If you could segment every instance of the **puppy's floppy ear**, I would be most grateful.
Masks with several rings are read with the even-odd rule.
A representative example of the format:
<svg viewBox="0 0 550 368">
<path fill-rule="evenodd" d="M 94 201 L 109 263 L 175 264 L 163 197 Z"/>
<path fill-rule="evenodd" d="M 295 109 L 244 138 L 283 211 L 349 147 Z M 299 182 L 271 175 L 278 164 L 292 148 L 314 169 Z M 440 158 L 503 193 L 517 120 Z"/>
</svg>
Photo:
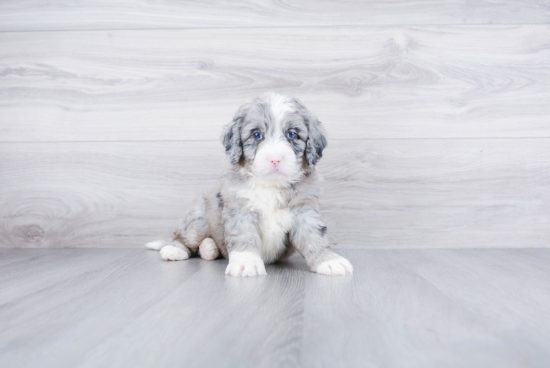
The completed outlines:
<svg viewBox="0 0 550 368">
<path fill-rule="evenodd" d="M 315 166 L 316 163 L 321 159 L 323 150 L 326 148 L 327 144 L 326 133 L 324 128 L 320 121 L 316 119 L 313 115 L 312 118 L 309 122 L 309 132 L 308 139 L 306 143 L 306 150 L 305 154 L 308 161 L 311 166 Z"/>
<path fill-rule="evenodd" d="M 225 148 L 225 152 L 231 164 L 234 165 L 238 163 L 241 159 L 243 153 L 241 137 L 241 129 L 243 117 L 242 110 L 242 106 L 239 112 L 235 116 L 232 121 L 223 128 L 223 131 L 221 136 L 221 140 Z"/>
<path fill-rule="evenodd" d="M 305 155 L 310 166 L 315 166 L 318 161 L 322 158 L 322 153 L 327 145 L 326 132 L 321 122 L 306 108 L 296 99 L 294 99 L 294 103 L 298 106 L 298 110 L 303 118 L 305 123 L 308 128 L 308 137 L 306 144 Z"/>
</svg>

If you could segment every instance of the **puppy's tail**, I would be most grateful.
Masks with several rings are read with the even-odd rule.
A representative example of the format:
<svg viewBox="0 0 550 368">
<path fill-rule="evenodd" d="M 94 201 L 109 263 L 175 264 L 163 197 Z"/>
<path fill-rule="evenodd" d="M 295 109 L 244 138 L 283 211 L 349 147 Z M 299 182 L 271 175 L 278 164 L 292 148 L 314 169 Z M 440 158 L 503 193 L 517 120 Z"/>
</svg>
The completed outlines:
<svg viewBox="0 0 550 368">
<path fill-rule="evenodd" d="M 170 242 L 166 240 L 157 240 L 155 241 L 149 242 L 145 244 L 145 247 L 149 249 L 156 250 L 158 251 L 166 245 L 168 245 Z"/>
</svg>

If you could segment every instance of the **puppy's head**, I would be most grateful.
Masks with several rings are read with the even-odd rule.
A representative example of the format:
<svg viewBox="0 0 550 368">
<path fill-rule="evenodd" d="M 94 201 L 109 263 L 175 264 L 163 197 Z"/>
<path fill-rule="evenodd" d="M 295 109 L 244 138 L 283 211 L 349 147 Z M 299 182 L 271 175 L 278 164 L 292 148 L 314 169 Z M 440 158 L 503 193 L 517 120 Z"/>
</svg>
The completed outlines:
<svg viewBox="0 0 550 368">
<path fill-rule="evenodd" d="M 225 127 L 222 136 L 222 141 L 225 147 L 225 151 L 232 165 L 238 165 L 243 170 L 264 181 L 279 184 L 294 182 L 300 179 L 305 172 L 312 169 L 321 158 L 323 150 L 327 144 L 324 128 L 320 122 L 296 99 L 270 92 L 263 95 L 240 107 L 232 122 Z"/>
</svg>

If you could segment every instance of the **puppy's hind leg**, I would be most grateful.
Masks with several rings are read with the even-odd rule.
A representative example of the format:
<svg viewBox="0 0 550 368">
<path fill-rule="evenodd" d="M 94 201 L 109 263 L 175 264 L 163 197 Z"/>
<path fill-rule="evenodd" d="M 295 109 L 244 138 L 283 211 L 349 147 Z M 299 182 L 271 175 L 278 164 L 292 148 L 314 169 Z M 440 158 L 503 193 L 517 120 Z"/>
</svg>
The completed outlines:
<svg viewBox="0 0 550 368">
<path fill-rule="evenodd" d="M 161 248 L 160 253 L 162 259 L 169 261 L 179 261 L 188 259 L 192 254 L 190 250 L 186 246 L 180 242 L 175 240 Z"/>
<path fill-rule="evenodd" d="M 205 260 L 214 260 L 220 256 L 220 252 L 212 238 L 205 238 L 202 242 L 199 247 L 199 253 L 201 258 Z"/>
<path fill-rule="evenodd" d="M 145 244 L 145 247 L 149 249 L 160 251 L 161 257 L 165 260 L 175 261 L 188 259 L 191 254 L 189 250 L 182 244 L 176 240 L 175 241 L 165 240 L 157 240 L 152 242 Z"/>
<path fill-rule="evenodd" d="M 206 239 L 209 233 L 209 227 L 205 218 L 205 198 L 201 196 L 196 199 L 186 217 L 182 219 L 174 233 L 174 239 L 170 244 L 163 247 L 160 251 L 162 258 L 166 260 L 184 260 L 196 255 L 200 244 Z"/>
</svg>

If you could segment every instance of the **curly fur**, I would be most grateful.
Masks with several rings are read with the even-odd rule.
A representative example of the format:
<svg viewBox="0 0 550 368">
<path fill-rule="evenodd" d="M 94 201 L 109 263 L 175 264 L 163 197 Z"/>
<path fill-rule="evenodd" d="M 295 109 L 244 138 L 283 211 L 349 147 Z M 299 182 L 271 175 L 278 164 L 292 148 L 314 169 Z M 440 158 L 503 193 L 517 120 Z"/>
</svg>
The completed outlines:
<svg viewBox="0 0 550 368">
<path fill-rule="evenodd" d="M 331 251 L 326 228 L 319 215 L 320 178 L 315 168 L 327 144 L 325 130 L 316 117 L 296 99 L 273 93 L 266 93 L 239 108 L 231 123 L 225 126 L 221 137 L 231 168 L 222 177 L 218 186 L 198 197 L 178 226 L 171 242 L 158 241 L 146 244 L 151 249 L 160 250 L 162 258 L 166 260 L 184 260 L 198 254 L 203 258 L 211 260 L 220 255 L 230 260 L 225 273 L 235 276 L 253 276 L 265 274 L 265 263 L 272 263 L 284 258 L 297 251 L 301 254 L 314 272 L 332 275 L 351 274 L 353 269 L 349 261 Z"/>
</svg>

